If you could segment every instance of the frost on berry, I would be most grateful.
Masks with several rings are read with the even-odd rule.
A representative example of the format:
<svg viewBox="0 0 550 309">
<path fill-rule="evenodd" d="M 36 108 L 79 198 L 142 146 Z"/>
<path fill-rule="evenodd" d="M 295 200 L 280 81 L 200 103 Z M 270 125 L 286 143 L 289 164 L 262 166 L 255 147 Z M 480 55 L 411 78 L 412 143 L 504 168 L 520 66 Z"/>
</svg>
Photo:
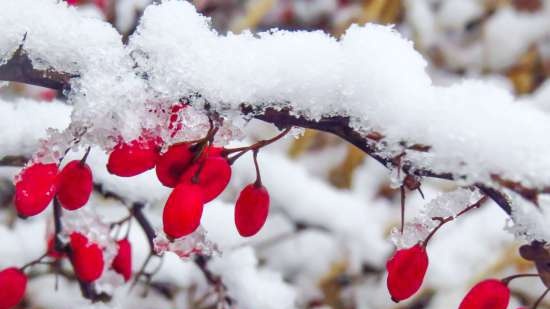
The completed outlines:
<svg viewBox="0 0 550 309">
<path fill-rule="evenodd" d="M 422 245 L 418 244 L 410 248 L 397 250 L 393 256 L 388 261 L 386 266 L 388 273 L 387 286 L 393 301 L 398 302 L 407 299 L 416 293 L 421 286 L 428 267 L 428 256 L 425 249 Z"/>
<path fill-rule="evenodd" d="M 116 256 L 113 261 L 112 266 L 114 270 L 121 275 L 122 275 L 125 281 L 129 280 L 132 274 L 132 251 L 131 244 L 127 238 L 125 238 L 117 242 L 118 246 L 118 251 Z"/>
<path fill-rule="evenodd" d="M 269 212 L 269 195 L 265 187 L 261 185 L 257 185 L 253 183 L 246 186 L 241 192 L 236 203 L 235 210 L 235 224 L 240 235 L 244 237 L 249 237 L 255 235 L 262 227 L 265 223 Z"/>
<path fill-rule="evenodd" d="M 20 215 L 25 217 L 37 215 L 43 211 L 49 204 L 52 200 L 56 192 L 56 179 L 58 170 L 57 165 L 52 163 L 48 164 L 38 163 L 32 163 L 24 168 L 16 178 L 15 181 L 15 194 L 14 201 L 17 211 Z"/>
<path fill-rule="evenodd" d="M 78 209 L 86 204 L 90 196 L 93 189 L 93 182 L 91 169 L 86 163 L 80 162 L 78 159 L 70 162 L 63 168 L 58 177 L 58 186 L 57 197 L 60 203 L 65 209 L 72 210 Z"/>
<path fill-rule="evenodd" d="M 27 284 L 27 277 L 22 271 L 15 267 L 11 267 L 0 271 L 0 309 L 9 309 L 14 307 L 21 302 L 24 296 Z"/>
<path fill-rule="evenodd" d="M 195 184 L 181 183 L 175 188 L 169 196 L 163 211 L 163 230 L 168 236 L 175 239 L 190 234 L 198 228 L 202 215 L 204 203 L 203 191 L 201 187 Z"/>
<path fill-rule="evenodd" d="M 190 165 L 193 159 L 194 155 L 188 144 L 181 143 L 170 146 L 167 151 L 160 156 L 156 165 L 156 173 L 159 180 L 165 186 L 173 188 L 178 184 L 181 177 L 184 172 Z"/>
<path fill-rule="evenodd" d="M 487 279 L 476 284 L 466 295 L 460 304 L 459 309 L 506 309 L 510 299 L 510 291 L 506 285 L 502 281 L 494 279 Z"/>
<path fill-rule="evenodd" d="M 71 259 L 75 273 L 78 279 L 84 282 L 92 282 L 98 279 L 104 271 L 104 262 L 103 253 L 101 247 L 97 244 L 89 241 L 87 237 L 77 232 L 73 232 L 70 236 Z"/>
<path fill-rule="evenodd" d="M 158 147 L 156 141 L 150 139 L 148 140 L 135 140 L 127 143 L 123 142 L 118 143 L 109 155 L 107 166 L 108 171 L 112 174 L 123 177 L 131 177 L 142 173 L 150 169 L 154 168 L 158 158 Z"/>
<path fill-rule="evenodd" d="M 165 252 L 172 252 L 182 259 L 187 260 L 192 258 L 197 255 L 204 256 L 210 256 L 221 253 L 220 252 L 216 244 L 208 239 L 206 230 L 200 225 L 194 232 L 186 236 L 171 240 L 162 232 L 158 233 L 154 240 L 155 250 L 156 254 L 161 254 Z"/>
<path fill-rule="evenodd" d="M 230 180 L 231 176 L 231 168 L 226 158 L 219 156 L 213 156 L 209 155 L 204 159 L 190 166 L 182 176 L 181 181 L 186 183 L 199 185 L 202 188 L 204 196 L 204 203 L 210 202 L 223 192 Z"/>
</svg>

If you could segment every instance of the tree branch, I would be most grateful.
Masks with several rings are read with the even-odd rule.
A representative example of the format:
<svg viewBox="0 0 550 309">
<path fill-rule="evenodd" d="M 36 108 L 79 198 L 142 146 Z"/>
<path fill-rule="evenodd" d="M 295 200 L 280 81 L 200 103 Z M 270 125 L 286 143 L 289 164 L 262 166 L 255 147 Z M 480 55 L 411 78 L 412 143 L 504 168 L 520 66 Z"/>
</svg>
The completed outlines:
<svg viewBox="0 0 550 309">
<path fill-rule="evenodd" d="M 24 83 L 53 89 L 61 91 L 70 90 L 70 79 L 74 77 L 78 77 L 78 75 L 71 74 L 63 72 L 59 72 L 52 69 L 44 70 L 46 71 L 34 69 L 32 62 L 23 49 L 23 43 L 12 56 L 12 58 L 4 64 L 0 66 L 0 80 Z"/>
<path fill-rule="evenodd" d="M 347 141 L 363 151 L 381 164 L 388 168 L 400 168 L 404 173 L 418 177 L 427 177 L 448 180 L 456 180 L 462 178 L 451 172 L 437 173 L 428 169 L 418 169 L 409 162 L 403 159 L 405 153 L 396 157 L 386 157 L 379 152 L 381 148 L 379 143 L 383 136 L 376 132 L 364 135 L 357 131 L 351 126 L 349 117 L 337 116 L 324 117 L 318 121 L 308 119 L 300 115 L 294 114 L 290 108 L 277 109 L 269 108 L 262 110 L 256 110 L 252 106 L 243 104 L 240 111 L 245 115 L 250 115 L 257 119 L 273 124 L 281 129 L 296 126 L 331 133 Z M 21 46 L 9 61 L 0 67 L 0 80 L 15 81 L 61 90 L 70 90 L 70 79 L 77 76 L 64 72 L 57 72 L 53 70 L 42 71 L 34 69 L 30 60 Z M 540 193 L 550 193 L 550 188 L 535 189 L 523 187 L 517 183 L 498 177 L 493 177 L 498 185 L 511 190 L 532 201 L 536 201 L 536 196 Z M 476 183 L 477 187 L 497 203 L 507 214 L 511 216 L 511 204 L 505 194 L 497 190 L 490 184 Z M 407 146 L 403 144 L 404 150 L 429 151 L 430 146 L 422 145 Z"/>
</svg>

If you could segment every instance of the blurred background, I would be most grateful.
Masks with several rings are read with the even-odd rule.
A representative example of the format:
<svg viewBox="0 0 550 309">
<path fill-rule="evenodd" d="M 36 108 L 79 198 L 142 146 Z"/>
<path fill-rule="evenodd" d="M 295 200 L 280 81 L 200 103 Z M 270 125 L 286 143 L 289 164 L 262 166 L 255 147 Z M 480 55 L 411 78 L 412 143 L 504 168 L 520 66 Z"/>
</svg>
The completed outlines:
<svg viewBox="0 0 550 309">
<path fill-rule="evenodd" d="M 369 309 L 396 308 L 423 309 L 457 308 L 462 297 L 472 284 L 483 278 L 533 272 L 532 264 L 521 259 L 517 253 L 518 243 L 504 230 L 507 218 L 493 203 L 444 227 L 429 246 L 430 267 L 422 292 L 407 302 L 393 305 L 385 288 L 385 260 L 394 252 L 389 231 L 399 224 L 399 190 L 392 185 L 392 175 L 357 149 L 333 136 L 307 129 L 300 138 L 282 140 L 261 153 L 262 175 L 272 196 L 272 207 L 267 225 L 258 236 L 248 239 L 239 238 L 232 224 L 232 206 L 241 187 L 253 179 L 253 167 L 250 158 L 242 160 L 235 166 L 233 179 L 221 202 L 207 211 L 203 224 L 209 235 L 229 258 L 243 247 L 251 248 L 258 268 L 280 276 L 283 285 L 291 291 L 290 302 L 295 308 Z M 425 58 L 434 83 L 443 86 L 468 78 L 482 79 L 505 88 L 520 98 L 530 98 L 539 109 L 550 110 L 550 0 L 537 0 L 197 0 L 191 1 L 201 13 L 212 18 L 212 26 L 221 33 L 250 31 L 257 32 L 274 28 L 290 30 L 324 31 L 338 38 L 353 24 L 376 23 L 390 25 L 413 42 L 415 47 Z M 45 217 L 22 222 L 17 220 L 11 204 L 13 187 L 11 179 L 50 126 L 61 128 L 67 123 L 37 119 L 40 115 L 27 114 L 19 108 L 20 126 L 28 126 L 28 140 L 11 142 L 25 144 L 25 151 L 0 156 L 0 241 L 4 244 L 0 249 L 1 267 L 38 256 L 43 250 L 47 223 Z M 153 291 L 144 299 L 120 296 L 110 306 L 125 308 L 209 308 L 209 302 L 197 303 L 204 285 L 191 266 L 173 256 L 168 256 L 154 281 L 169 292 Z M 116 209 L 118 201 L 105 192 L 123 195 L 143 191 L 151 193 L 149 213 L 158 220 L 167 192 L 149 180 L 155 177 L 153 172 L 136 180 L 123 180 L 99 177 L 98 189 L 92 201 L 97 211 L 110 218 L 122 215 Z M 133 32 L 149 0 L 68 0 L 85 16 L 103 19 L 112 24 L 126 40 Z M 69 280 L 52 296 L 54 277 L 37 273 L 22 308 L 84 308 L 89 305 L 79 298 Z M 47 106 L 63 100 L 63 95 L 51 90 L 9 82 L 0 88 L 0 100 L 5 104 L 20 98 L 36 100 Z M 425 200 L 416 192 L 409 192 L 407 198 L 407 218 L 412 218 L 428 202 L 442 192 L 454 190 L 454 185 L 444 182 L 428 182 L 423 185 Z M 545 287 L 536 279 L 520 279 L 512 284 L 513 299 L 510 308 L 533 303 Z M 273 136 L 276 132 L 273 127 L 254 121 L 248 127 L 246 143 Z M 94 172 L 104 173 L 104 153 L 92 159 Z M 279 297 L 275 294 L 265 296 L 267 308 L 287 308 L 277 303 Z M 145 246 L 135 245 L 136 270 L 145 255 Z M 257 286 L 261 298 L 267 290 L 278 287 Z M 137 230 L 132 237 L 136 243 L 145 242 Z M 549 299 L 542 302 L 539 308 L 550 308 Z"/>
</svg>

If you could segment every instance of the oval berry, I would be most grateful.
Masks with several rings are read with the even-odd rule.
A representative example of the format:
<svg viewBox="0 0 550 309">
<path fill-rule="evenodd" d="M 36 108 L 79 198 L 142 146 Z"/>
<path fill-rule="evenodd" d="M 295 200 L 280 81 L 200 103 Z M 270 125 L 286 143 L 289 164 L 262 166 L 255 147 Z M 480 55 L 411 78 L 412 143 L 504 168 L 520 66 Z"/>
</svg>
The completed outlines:
<svg viewBox="0 0 550 309">
<path fill-rule="evenodd" d="M 204 196 L 204 203 L 207 203 L 211 201 L 221 194 L 228 184 L 231 177 L 231 168 L 226 158 L 218 156 L 208 156 L 207 158 L 190 166 L 181 177 L 181 182 L 197 184 L 202 188 Z M 199 172 L 201 164 L 203 165 Z"/>
<path fill-rule="evenodd" d="M 131 244 L 127 238 L 117 241 L 118 247 L 118 251 L 116 256 L 113 261 L 112 266 L 115 271 L 123 276 L 125 281 L 127 281 L 131 278 L 132 272 L 132 261 L 131 248 Z"/>
<path fill-rule="evenodd" d="M 247 237 L 255 235 L 262 227 L 265 223 L 268 215 L 270 199 L 267 190 L 262 186 L 257 186 L 254 184 L 248 184 L 241 192 L 236 203 L 235 212 L 235 223 L 240 236 Z"/>
<path fill-rule="evenodd" d="M 152 141 L 144 142 L 140 140 L 135 140 L 128 143 L 121 143 L 117 144 L 109 156 L 107 167 L 108 171 L 112 174 L 123 177 L 131 177 L 142 173 L 154 167 L 157 161 L 159 155 L 156 143 Z"/>
<path fill-rule="evenodd" d="M 494 279 L 487 279 L 476 284 L 466 295 L 460 304 L 459 309 L 507 309 L 510 298 L 510 291 L 506 285 L 502 281 Z"/>
<path fill-rule="evenodd" d="M 58 177 L 58 181 L 57 186 L 58 186 L 57 197 L 61 205 L 68 210 L 75 210 L 80 208 L 87 203 L 91 194 L 93 187 L 92 173 L 90 167 L 85 163 L 82 164 L 78 159 L 70 162 L 63 168 Z"/>
<path fill-rule="evenodd" d="M 42 212 L 49 204 L 52 200 L 56 192 L 56 178 L 58 169 L 56 164 L 49 164 L 35 163 L 26 167 L 21 171 L 15 184 L 15 190 L 14 203 L 18 213 L 22 216 L 27 217 L 36 215 Z"/>
<path fill-rule="evenodd" d="M 71 258 L 75 274 L 80 281 L 89 283 L 98 279 L 103 272 L 104 264 L 103 253 L 101 249 L 97 244 L 89 242 L 86 236 L 76 232 L 70 234 Z"/>
<path fill-rule="evenodd" d="M 187 144 L 182 143 L 171 146 L 164 154 L 162 154 L 158 160 L 156 167 L 156 173 L 159 180 L 165 186 L 173 188 L 178 184 L 181 177 L 184 172 L 190 165 L 193 159 L 194 155 Z"/>
<path fill-rule="evenodd" d="M 170 195 L 163 210 L 163 228 L 165 233 L 172 238 L 179 238 L 187 235 L 198 229 L 202 215 L 204 203 L 203 193 L 200 186 L 192 184 L 182 183 L 175 188 Z"/>
<path fill-rule="evenodd" d="M 0 309 L 7 309 L 12 308 L 19 304 L 23 298 L 25 293 L 27 282 L 27 277 L 22 271 L 17 268 L 12 267 L 0 271 Z"/>
<path fill-rule="evenodd" d="M 407 299 L 417 292 L 421 286 L 428 267 L 428 257 L 425 248 L 419 244 L 418 244 L 410 248 L 398 250 L 396 252 L 388 261 L 386 266 L 388 273 L 387 286 L 393 301 L 398 302 Z"/>
</svg>

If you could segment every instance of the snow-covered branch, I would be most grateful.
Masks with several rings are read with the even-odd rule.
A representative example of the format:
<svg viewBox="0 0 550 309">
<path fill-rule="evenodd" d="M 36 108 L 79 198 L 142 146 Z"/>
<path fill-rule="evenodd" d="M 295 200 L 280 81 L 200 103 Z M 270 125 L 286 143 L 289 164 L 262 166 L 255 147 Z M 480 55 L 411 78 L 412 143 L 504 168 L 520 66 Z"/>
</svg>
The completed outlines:
<svg viewBox="0 0 550 309">
<path fill-rule="evenodd" d="M 448 88 L 434 88 L 424 70 L 425 62 L 412 48 L 410 44 L 388 28 L 379 26 L 355 27 L 339 42 L 322 33 L 291 33 L 276 31 L 255 37 L 250 34 L 221 36 L 209 29 L 207 19 L 197 14 L 190 5 L 175 1 L 151 7 L 146 11 L 139 27 L 127 46 L 119 42 L 112 30 L 95 20 L 87 20 L 63 5 L 49 2 L 20 1 L 4 4 L 6 37 L 2 45 L 4 64 L 0 66 L 0 79 L 23 82 L 67 91 L 69 101 L 76 105 L 70 130 L 73 134 L 83 127 L 88 130 L 82 140 L 108 148 L 113 145 L 104 141 L 110 136 L 134 137 L 140 130 L 157 125 L 145 118 L 147 108 L 163 108 L 173 100 L 186 99 L 200 110 L 205 107 L 223 115 L 227 122 L 239 122 L 238 118 L 250 116 L 272 123 L 281 128 L 293 125 L 333 133 L 360 148 L 385 166 L 414 176 L 443 178 L 477 186 L 492 197 L 508 214 L 511 210 L 508 200 L 495 189 L 506 188 L 536 203 L 537 195 L 548 191 L 546 172 L 549 163 L 543 136 L 550 128 L 550 118 L 528 106 L 518 106 L 507 93 L 477 82 L 469 82 Z M 62 18 L 69 33 L 62 33 L 32 12 L 38 12 L 38 7 Z M 94 52 L 103 47 L 114 52 L 91 53 L 85 50 L 88 43 L 81 37 L 91 35 L 95 41 Z M 28 17 L 10 21 L 9 11 L 24 10 Z M 501 127 L 488 127 L 484 121 L 486 117 L 494 117 Z M 503 140 L 494 139 L 495 135 L 506 136 Z"/>
</svg>

